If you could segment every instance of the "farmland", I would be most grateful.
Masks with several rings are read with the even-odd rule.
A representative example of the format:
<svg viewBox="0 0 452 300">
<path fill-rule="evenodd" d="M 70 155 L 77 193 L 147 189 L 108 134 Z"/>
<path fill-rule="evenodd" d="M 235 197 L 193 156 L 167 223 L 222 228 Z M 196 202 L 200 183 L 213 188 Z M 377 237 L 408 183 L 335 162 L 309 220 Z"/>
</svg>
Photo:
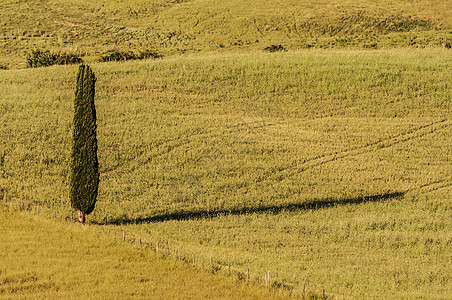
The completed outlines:
<svg viewBox="0 0 452 300">
<path fill-rule="evenodd" d="M 83 244 L 80 236 L 87 235 L 86 247 L 103 248 L 98 259 L 113 262 L 130 255 L 132 263 L 148 268 L 168 264 L 161 272 L 170 273 L 167 268 L 187 272 L 180 260 L 193 264 L 200 277 L 219 282 L 210 296 L 237 298 L 249 291 L 249 297 L 284 296 L 360 299 L 365 298 L 449 298 L 452 290 L 452 97 L 452 51 L 444 46 L 451 39 L 450 6 L 448 1 L 401 1 L 391 6 L 389 1 L 326 2 L 319 6 L 310 1 L 232 1 L 234 5 L 218 1 L 137 1 L 54 1 L 43 11 L 39 1 L 7 1 L 0 14 L 12 17 L 20 5 L 22 14 L 41 13 L 39 20 L 3 18 L 1 62 L 7 70 L 0 70 L 0 192 L 5 193 L 9 210 L 2 209 L 2 227 L 8 228 L 3 238 L 11 242 L 10 249 L 20 249 L 22 244 L 14 244 L 14 235 L 36 235 L 33 221 L 57 241 L 69 236 Z M 72 224 L 75 215 L 70 207 L 68 180 L 76 66 L 55 66 L 25 70 L 25 53 L 34 47 L 80 53 L 95 71 L 100 177 L 99 197 L 88 229 Z M 66 287 L 81 280 L 89 292 L 89 282 L 43 268 L 24 272 L 38 278 L 61 278 L 52 288 L 49 279 L 24 292 L 44 298 L 59 288 L 62 296 L 70 295 Z M 101 63 L 96 59 L 108 50 L 152 49 L 164 55 L 160 59 Z M 147 295 L 153 292 L 138 283 L 131 267 L 123 265 L 131 279 L 121 292 L 113 289 L 111 297 L 129 297 L 135 288 Z M 96 267 L 108 269 L 98 280 L 106 284 L 92 291 L 93 298 L 105 292 L 118 270 L 100 263 Z M 4 267 L 12 250 L 1 258 L 0 279 L 13 277 L 21 262 Z M 154 289 L 155 295 L 172 295 L 166 282 L 163 289 Z M 264 47 L 282 44 L 286 51 L 268 52 Z M 147 283 L 163 280 L 139 273 Z M 186 297 L 192 297 L 198 286 L 194 282 Z M 17 286 L 27 286 L 18 276 Z"/>
<path fill-rule="evenodd" d="M 0 250 L 0 295 L 10 298 L 29 298 L 38 299 L 61 298 L 69 299 L 76 298 L 147 298 L 151 295 L 155 298 L 165 298 L 184 299 L 198 297 L 208 297 L 214 293 L 218 298 L 225 299 L 247 298 L 252 299 L 265 299 L 284 298 L 279 295 L 219 276 L 197 270 L 193 267 L 174 260 L 163 260 L 150 251 L 122 244 L 102 234 L 71 224 L 57 222 L 10 211 L 2 203 L 0 210 L 2 217 L 0 223 L 2 227 Z"/>
<path fill-rule="evenodd" d="M 196 252 L 197 259 L 207 265 L 211 257 L 220 265 L 244 273 L 248 270 L 259 281 L 269 271 L 277 282 L 284 280 L 300 295 L 304 284 L 311 292 L 352 296 L 444 297 L 450 289 L 451 187 L 450 52 L 441 50 L 335 51 L 320 50 L 270 54 L 198 55 L 153 61 L 92 65 L 98 77 L 97 100 L 101 181 L 99 201 L 90 221 L 119 235 L 125 230 L 131 239 L 152 245 L 159 242 L 188 257 Z M 56 211 L 59 218 L 70 218 L 67 179 L 75 67 L 51 67 L 42 69 L 5 71 L 1 73 L 2 95 L 2 146 L 4 159 L 2 184 L 17 208 L 23 202 L 33 211 L 39 202 L 42 210 Z"/>
</svg>

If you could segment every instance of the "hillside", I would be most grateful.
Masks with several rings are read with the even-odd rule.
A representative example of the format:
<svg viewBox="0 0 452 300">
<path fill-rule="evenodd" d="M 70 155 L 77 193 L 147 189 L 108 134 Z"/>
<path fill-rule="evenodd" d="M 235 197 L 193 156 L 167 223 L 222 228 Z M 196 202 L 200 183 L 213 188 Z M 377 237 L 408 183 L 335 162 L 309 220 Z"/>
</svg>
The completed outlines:
<svg viewBox="0 0 452 300">
<path fill-rule="evenodd" d="M 252 280 L 263 282 L 265 273 L 270 272 L 273 286 L 284 284 L 296 295 L 301 295 L 305 287 L 309 293 L 351 297 L 444 298 L 451 289 L 450 232 L 452 228 L 451 201 L 451 73 L 452 52 L 443 50 L 398 49 L 373 51 L 318 50 L 266 53 L 191 55 L 144 62 L 100 63 L 92 65 L 98 78 L 96 101 L 98 120 L 101 179 L 99 201 L 90 221 L 103 230 L 120 233 L 125 229 L 128 237 L 154 245 L 158 242 L 188 259 L 195 253 L 201 264 L 208 265 L 210 258 L 224 270 L 227 266 L 243 275 L 250 269 Z M 36 212 L 38 203 L 42 214 L 70 220 L 67 180 L 72 112 L 76 66 L 61 66 L 37 69 L 0 71 L 0 152 L 2 156 L 0 186 L 7 191 L 10 206 Z"/>
<path fill-rule="evenodd" d="M 0 225 L 2 229 L 0 236 L 0 297 L 10 299 L 47 299 L 51 298 L 78 299 L 123 299 L 127 298 L 180 299 L 203 299 L 214 296 L 218 299 L 268 299 L 283 298 L 282 296 L 217 275 L 215 276 L 178 261 L 165 259 L 149 250 L 122 243 L 96 230 L 76 226 L 11 212 L 1 204 L 0 209 Z"/>
<path fill-rule="evenodd" d="M 238 51 L 253 49 L 261 50 L 268 46 L 282 44 L 286 49 L 319 48 L 356 48 L 439 47 L 444 43 L 452 43 L 452 2 L 427 0 L 409 1 L 366 0 L 354 1 L 297 1 L 289 0 L 275 1 L 235 0 L 231 1 L 209 0 L 177 0 L 91 1 L 71 0 L 67 1 L 55 0 L 36 0 L 26 1 L 2 0 L 0 36 L 0 65 L 10 68 L 24 67 L 26 54 L 32 48 L 41 48 L 59 51 L 75 52 L 85 56 L 90 60 L 109 50 L 116 49 L 124 50 L 155 49 L 165 55 L 183 54 L 187 52 Z"/>
<path fill-rule="evenodd" d="M 396 299 L 447 299 L 452 291 L 452 204 L 452 1 L 420 0 L 297 1 L 293 0 L 93 0 L 2 0 L 0 14 L 0 201 L 5 197 L 9 210 L 0 206 L 0 239 L 0 296 L 41 298 L 107 295 L 111 298 L 155 295 L 186 298 L 197 297 L 258 298 L 288 293 L 297 298 Z M 26 69 L 26 56 L 35 49 L 77 54 L 92 66 L 97 78 L 96 95 L 100 176 L 99 198 L 88 228 L 75 225 L 68 194 L 68 176 L 76 65 Z M 138 52 L 152 49 L 163 56 L 157 59 L 99 63 L 99 56 L 113 50 Z M 73 241 L 98 251 L 78 251 Z M 73 286 L 85 287 L 81 293 L 74 294 Z M 179 285 L 185 285 L 184 294 L 180 294 Z M 85 276 L 94 270 L 95 278 Z"/>
</svg>

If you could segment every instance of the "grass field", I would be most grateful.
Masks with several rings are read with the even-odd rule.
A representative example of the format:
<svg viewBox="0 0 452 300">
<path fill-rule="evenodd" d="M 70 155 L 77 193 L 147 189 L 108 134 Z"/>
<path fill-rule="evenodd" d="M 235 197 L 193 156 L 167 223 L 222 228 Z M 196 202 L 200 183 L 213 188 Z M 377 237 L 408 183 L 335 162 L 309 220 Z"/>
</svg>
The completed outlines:
<svg viewBox="0 0 452 300">
<path fill-rule="evenodd" d="M 323 1 L 311 0 L 303 1 L 235 0 L 231 1 L 209 0 L 176 1 L 168 0 L 91 1 L 71 0 L 27 1 L 3 0 L 0 15 L 0 65 L 10 68 L 24 68 L 26 55 L 32 48 L 43 48 L 58 52 L 67 51 L 85 55 L 86 60 L 91 61 L 106 51 L 114 49 L 137 51 L 141 49 L 154 49 L 164 55 L 205 52 L 225 52 L 262 49 L 269 46 L 282 44 L 286 49 L 319 48 L 368 48 L 372 49 L 410 47 L 442 47 L 443 43 L 452 43 L 452 0 L 439 1 L 433 0 L 401 1 L 377 0 L 341 1 L 335 0 Z"/>
<path fill-rule="evenodd" d="M 125 230 L 129 241 L 154 247 L 158 241 L 162 250 L 189 261 L 194 253 L 197 261 L 208 269 L 210 259 L 224 274 L 229 267 L 242 278 L 249 268 L 251 280 L 262 282 L 269 271 L 273 287 L 283 284 L 295 295 L 303 295 L 303 291 L 319 295 L 352 298 L 447 298 L 451 290 L 451 176 L 451 52 L 446 50 L 426 50 L 400 49 L 383 51 L 307 50 L 283 53 L 203 54 L 169 58 L 163 60 L 92 65 L 97 77 L 97 102 L 101 180 L 99 201 L 90 219 L 97 231 L 109 231 L 119 240 Z M 51 67 L 41 69 L 4 71 L 0 73 L 2 169 L 0 186 L 7 191 L 10 205 L 36 211 L 38 203 L 42 214 L 50 216 L 55 212 L 57 219 L 70 219 L 67 180 L 74 87 L 76 67 Z"/>
<path fill-rule="evenodd" d="M 0 278 L 0 296 L 37 298 L 91 296 L 128 298 L 133 296 L 255 298 L 293 295 L 300 298 L 450 299 L 452 292 L 452 54 L 452 2 L 431 0 L 401 1 L 377 0 L 336 1 L 250 0 L 136 0 L 118 1 L 3 0 L 0 7 L 0 192 L 10 208 L 1 207 Z M 76 53 L 89 63 L 97 76 L 96 95 L 100 173 L 99 198 L 88 228 L 75 225 L 69 198 L 68 177 L 76 66 L 56 66 L 25 70 L 27 54 L 34 49 Z M 97 58 L 113 49 L 132 52 L 152 49 L 163 55 L 163 59 L 100 63 Z M 186 285 L 183 296 L 171 286 Z M 77 251 L 77 245 L 96 250 Z M 84 287 L 76 295 L 73 286 Z"/>
<path fill-rule="evenodd" d="M 131 245 L 125 245 L 101 233 L 74 225 L 57 222 L 9 211 L 5 206 L 0 205 L 0 223 L 2 227 L 0 249 L 0 297 L 8 299 L 113 299 L 124 298 L 183 299 L 203 299 L 213 297 L 223 299 L 265 299 L 284 298 L 280 294 L 274 293 L 221 276 L 209 274 L 179 261 L 163 259 L 151 251 L 137 248 Z"/>
</svg>

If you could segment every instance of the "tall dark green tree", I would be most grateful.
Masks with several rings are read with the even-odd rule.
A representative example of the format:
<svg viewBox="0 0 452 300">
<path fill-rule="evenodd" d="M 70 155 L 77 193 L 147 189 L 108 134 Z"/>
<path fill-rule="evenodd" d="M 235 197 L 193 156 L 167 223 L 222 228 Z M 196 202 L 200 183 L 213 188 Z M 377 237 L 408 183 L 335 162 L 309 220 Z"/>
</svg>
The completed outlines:
<svg viewBox="0 0 452 300">
<path fill-rule="evenodd" d="M 95 83 L 96 79 L 94 74 L 89 65 L 81 64 L 78 71 L 74 105 L 74 110 L 72 148 L 70 163 L 70 198 L 72 207 L 78 211 L 78 219 L 80 223 L 84 223 L 86 216 L 91 213 L 94 209 L 98 194 L 99 176 L 98 160 L 97 156 L 96 117 L 96 113 L 94 100 L 95 92 Z"/>
</svg>

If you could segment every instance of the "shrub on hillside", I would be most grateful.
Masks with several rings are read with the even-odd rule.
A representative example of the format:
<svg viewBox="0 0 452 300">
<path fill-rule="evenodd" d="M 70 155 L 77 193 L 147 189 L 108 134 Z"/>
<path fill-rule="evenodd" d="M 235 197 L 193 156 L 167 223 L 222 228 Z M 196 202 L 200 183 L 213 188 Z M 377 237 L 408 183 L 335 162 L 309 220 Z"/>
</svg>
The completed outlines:
<svg viewBox="0 0 452 300">
<path fill-rule="evenodd" d="M 138 59 L 148 59 L 152 58 L 153 59 L 160 58 L 163 56 L 160 54 L 156 52 L 158 51 L 147 49 L 143 51 L 141 51 L 138 55 Z"/>
<path fill-rule="evenodd" d="M 84 62 L 77 54 L 71 53 L 53 53 L 48 50 L 35 49 L 28 53 L 27 58 L 27 67 L 32 68 L 44 67 L 46 66 L 57 65 L 76 64 Z"/>
<path fill-rule="evenodd" d="M 55 64 L 61 65 L 74 64 L 79 64 L 83 62 L 79 55 L 72 53 L 60 53 L 62 54 L 58 54 L 58 56 L 55 62 Z"/>
<path fill-rule="evenodd" d="M 101 62 L 120 61 L 135 60 L 139 60 L 153 58 L 161 58 L 162 56 L 156 52 L 157 51 L 146 49 L 148 50 L 141 51 L 137 54 L 131 51 L 126 51 L 112 50 L 101 56 L 97 59 Z"/>
<path fill-rule="evenodd" d="M 280 44 L 278 45 L 272 45 L 264 48 L 265 51 L 270 52 L 285 51 L 286 49 Z"/>
</svg>

